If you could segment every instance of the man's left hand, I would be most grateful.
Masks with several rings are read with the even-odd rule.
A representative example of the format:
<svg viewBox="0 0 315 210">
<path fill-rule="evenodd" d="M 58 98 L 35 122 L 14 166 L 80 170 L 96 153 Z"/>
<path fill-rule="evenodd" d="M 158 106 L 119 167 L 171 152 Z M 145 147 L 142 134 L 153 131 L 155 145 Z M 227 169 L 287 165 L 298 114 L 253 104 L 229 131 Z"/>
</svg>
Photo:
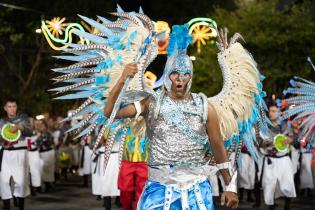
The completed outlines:
<svg viewBox="0 0 315 210">
<path fill-rule="evenodd" d="M 236 193 L 232 192 L 225 191 L 227 192 L 223 192 L 221 196 L 221 204 L 222 206 L 226 205 L 228 208 L 235 209 L 238 207 L 239 200 L 238 199 L 238 195 Z"/>
</svg>

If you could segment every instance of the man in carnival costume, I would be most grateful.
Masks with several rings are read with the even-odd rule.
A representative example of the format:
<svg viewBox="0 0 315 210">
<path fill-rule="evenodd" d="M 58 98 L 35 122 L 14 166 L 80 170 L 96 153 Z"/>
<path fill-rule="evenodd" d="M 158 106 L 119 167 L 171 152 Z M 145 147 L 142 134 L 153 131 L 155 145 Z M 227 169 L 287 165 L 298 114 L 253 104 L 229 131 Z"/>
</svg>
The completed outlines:
<svg viewBox="0 0 315 210">
<path fill-rule="evenodd" d="M 8 115 L 5 117 L 0 119 L 0 127 L 1 131 L 0 140 L 2 144 L 2 148 L 0 152 L 0 178 L 1 196 L 3 203 L 3 210 L 10 210 L 10 199 L 16 197 L 17 199 L 17 203 L 19 210 L 24 210 L 24 199 L 30 194 L 29 183 L 29 175 L 27 153 L 27 142 L 25 139 L 26 137 L 31 135 L 32 131 L 28 117 L 25 115 L 17 112 L 17 103 L 15 99 L 7 99 L 4 105 L 4 109 Z M 20 133 L 17 140 L 13 142 L 5 138 L 3 127 L 8 126 L 6 125 L 11 124 L 10 133 Z M 11 192 L 11 177 L 14 182 L 13 192 Z"/>
<path fill-rule="evenodd" d="M 141 101 L 125 107 L 118 111 L 116 117 L 120 118 L 131 117 L 141 114 L 146 118 L 147 132 L 149 140 L 149 179 L 138 204 L 138 209 L 213 209 L 213 203 L 211 193 L 211 186 L 206 176 L 215 176 L 217 168 L 223 180 L 224 190 L 221 199 L 221 205 L 225 205 L 230 208 L 236 208 L 238 204 L 235 181 L 236 174 L 231 167 L 222 139 L 218 118 L 215 108 L 208 102 L 205 95 L 192 93 L 190 91 L 193 73 L 193 66 L 189 57 L 186 53 L 186 49 L 191 40 L 187 26 L 174 26 L 169 49 L 167 63 L 164 72 L 164 88 Z M 109 117 L 119 93 L 128 77 L 134 77 L 137 72 L 137 64 L 131 63 L 126 66 L 122 75 L 110 94 L 105 109 L 105 115 Z M 215 168 L 208 165 L 209 159 L 209 148 L 210 146 L 217 163 Z"/>
<path fill-rule="evenodd" d="M 268 126 L 270 130 L 270 135 L 266 136 L 262 136 L 263 140 L 261 146 L 262 146 L 261 151 L 263 154 L 263 158 L 261 179 L 264 196 L 264 200 L 266 204 L 270 210 L 275 210 L 275 198 L 285 197 L 285 201 L 284 210 L 289 210 L 290 206 L 291 198 L 297 197 L 296 196 L 294 181 L 294 170 L 292 162 L 290 158 L 290 152 L 289 148 L 295 139 L 291 129 L 287 121 L 282 121 L 279 119 L 280 111 L 278 107 L 274 104 L 271 104 L 269 108 L 269 118 L 272 124 Z M 282 144 L 284 148 L 280 149 L 277 147 L 274 141 L 277 135 L 283 135 L 284 137 Z"/>
<path fill-rule="evenodd" d="M 58 93 L 62 93 L 70 91 L 80 91 L 57 98 L 61 99 L 88 98 L 74 113 L 71 117 L 89 113 L 88 119 L 74 126 L 71 130 L 77 129 L 82 131 L 78 136 L 87 135 L 94 129 L 101 128 L 96 141 L 96 147 L 105 133 L 107 136 L 104 159 L 106 165 L 119 130 L 125 134 L 120 137 L 120 155 L 122 156 L 126 132 L 126 121 L 117 118 L 137 118 L 140 114 L 145 120 L 149 147 L 148 162 L 148 180 L 137 205 L 139 210 L 158 209 L 194 209 L 207 210 L 214 209 L 211 188 L 208 178 L 219 175 L 223 184 L 223 191 L 220 203 L 234 209 L 238 206 L 236 179 L 237 175 L 234 162 L 238 155 L 243 142 L 255 160 L 258 156 L 253 143 L 252 126 L 258 123 L 263 130 L 264 119 L 260 117 L 263 109 L 261 78 L 255 62 L 249 53 L 236 40 L 241 36 L 237 34 L 227 43 L 227 30 L 220 30 L 218 47 L 220 51 L 218 58 L 223 73 L 224 83 L 222 91 L 216 96 L 208 98 L 203 94 L 190 93 L 193 74 L 193 66 L 186 49 L 192 40 L 186 25 L 180 26 L 174 26 L 170 39 L 168 58 L 164 73 L 164 86 L 156 91 L 152 91 L 147 85 L 144 78 L 145 70 L 157 55 L 157 46 L 156 39 L 158 35 L 154 30 L 154 24 L 144 13 L 124 12 L 119 6 L 117 12 L 112 14 L 120 18 L 113 22 L 98 16 L 103 25 L 89 18 L 81 17 L 87 22 L 101 32 L 97 35 L 76 31 L 75 33 L 92 41 L 92 45 L 72 45 L 68 52 L 74 55 L 58 56 L 58 58 L 79 62 L 66 67 L 53 70 L 65 74 L 56 78 L 57 82 L 73 82 L 77 84 L 52 89 Z M 236 154 L 234 159 L 230 154 Z M 109 127 L 111 132 L 106 133 Z"/>
<path fill-rule="evenodd" d="M 314 187 L 312 171 L 311 170 L 311 164 L 312 157 L 311 150 L 314 145 L 315 135 L 315 98 L 314 94 L 315 88 L 315 82 L 296 76 L 290 80 L 290 87 L 284 91 L 285 99 L 281 101 L 278 101 L 278 105 L 285 109 L 282 114 L 283 119 L 289 119 L 296 123 L 300 129 L 298 141 L 295 143 L 301 144 L 299 149 L 301 153 L 300 166 L 300 189 L 308 189 L 309 196 L 312 188 Z M 315 67 L 310 57 L 308 57 L 307 60 L 311 65 L 312 68 L 315 72 Z"/>
</svg>

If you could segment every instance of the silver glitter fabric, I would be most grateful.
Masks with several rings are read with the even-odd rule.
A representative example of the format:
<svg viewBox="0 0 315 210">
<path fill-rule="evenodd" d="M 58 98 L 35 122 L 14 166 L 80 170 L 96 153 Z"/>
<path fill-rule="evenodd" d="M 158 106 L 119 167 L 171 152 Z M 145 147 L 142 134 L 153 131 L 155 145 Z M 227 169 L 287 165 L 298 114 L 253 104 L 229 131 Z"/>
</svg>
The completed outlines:
<svg viewBox="0 0 315 210">
<path fill-rule="evenodd" d="M 216 166 L 206 165 L 202 165 L 204 166 L 192 167 L 177 167 L 172 168 L 162 167 L 160 166 L 158 169 L 149 167 L 148 170 L 150 180 L 168 185 L 176 186 L 177 184 L 177 188 L 188 188 L 192 185 L 193 185 L 196 180 L 200 180 L 206 178 L 204 177 L 216 176 L 218 169 Z"/>
<path fill-rule="evenodd" d="M 205 125 L 202 120 L 203 110 L 204 105 L 200 96 L 194 93 L 192 99 L 181 101 L 174 101 L 166 95 L 163 98 L 161 102 L 160 112 L 156 119 L 154 115 L 154 111 L 157 104 L 157 100 L 153 99 L 149 107 L 149 111 L 146 117 L 147 125 L 147 133 L 149 141 L 149 157 L 148 164 L 151 166 L 176 165 L 202 165 L 208 162 L 208 158 L 206 146 L 208 145 L 208 138 Z"/>
</svg>

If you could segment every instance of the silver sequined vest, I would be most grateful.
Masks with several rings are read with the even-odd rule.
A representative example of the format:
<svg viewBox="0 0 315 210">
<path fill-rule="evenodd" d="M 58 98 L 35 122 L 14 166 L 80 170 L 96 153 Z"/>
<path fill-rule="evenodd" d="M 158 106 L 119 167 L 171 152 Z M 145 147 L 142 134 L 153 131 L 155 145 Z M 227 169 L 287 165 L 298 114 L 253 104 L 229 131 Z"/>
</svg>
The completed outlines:
<svg viewBox="0 0 315 210">
<path fill-rule="evenodd" d="M 205 124 L 204 113 L 207 108 L 207 99 L 200 94 L 192 94 L 192 100 L 174 101 L 169 97 L 165 95 L 159 98 L 160 92 L 154 97 L 152 98 L 149 110 L 146 116 L 147 132 L 149 143 L 149 158 L 148 163 L 150 166 L 173 165 L 201 165 L 206 163 L 209 159 L 207 154 L 208 138 Z"/>
</svg>

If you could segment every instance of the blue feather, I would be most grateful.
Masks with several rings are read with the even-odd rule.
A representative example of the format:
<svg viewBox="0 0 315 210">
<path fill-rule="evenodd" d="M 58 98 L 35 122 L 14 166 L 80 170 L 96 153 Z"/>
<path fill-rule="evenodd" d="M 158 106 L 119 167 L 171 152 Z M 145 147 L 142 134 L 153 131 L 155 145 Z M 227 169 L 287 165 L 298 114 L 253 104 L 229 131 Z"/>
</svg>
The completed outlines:
<svg viewBox="0 0 315 210">
<path fill-rule="evenodd" d="M 94 54 L 96 55 L 90 54 L 84 54 L 86 55 L 82 55 L 76 56 L 78 55 L 72 56 L 74 55 L 60 56 L 52 56 L 55 58 L 64 60 L 73 61 L 77 61 L 77 62 L 86 60 L 98 57 L 100 55 Z"/>
<path fill-rule="evenodd" d="M 139 12 L 140 14 L 144 14 L 144 12 L 141 6 L 140 5 Z"/>
<path fill-rule="evenodd" d="M 101 32 L 105 34 L 109 37 L 109 36 L 113 36 L 114 35 L 112 31 L 104 26 L 104 25 L 92 19 L 88 18 L 84 16 L 79 15 L 80 19 L 81 18 L 88 23 L 93 27 L 101 31 Z"/>
<path fill-rule="evenodd" d="M 112 21 L 109 20 L 101 16 L 97 16 L 98 20 L 99 18 L 103 23 L 108 24 L 112 24 Z"/>
<path fill-rule="evenodd" d="M 192 43 L 192 37 L 189 33 L 188 25 L 174 25 L 172 28 L 172 32 L 170 36 L 169 44 L 168 49 L 168 55 L 171 56 L 174 52 L 176 50 L 186 50 L 190 43 Z"/>
<path fill-rule="evenodd" d="M 107 40 L 99 36 L 85 32 L 75 29 L 73 33 L 79 36 L 81 36 L 95 43 L 100 44 L 107 44 L 108 42 Z"/>
<path fill-rule="evenodd" d="M 94 94 L 93 92 L 89 91 L 84 91 L 76 93 L 72 94 L 68 94 L 63 96 L 60 96 L 53 99 L 62 100 L 77 99 L 86 98 L 92 95 L 93 94 Z"/>
<path fill-rule="evenodd" d="M 119 6 L 121 5 L 117 4 L 117 12 L 119 13 L 123 13 L 125 11 Z"/>
</svg>

